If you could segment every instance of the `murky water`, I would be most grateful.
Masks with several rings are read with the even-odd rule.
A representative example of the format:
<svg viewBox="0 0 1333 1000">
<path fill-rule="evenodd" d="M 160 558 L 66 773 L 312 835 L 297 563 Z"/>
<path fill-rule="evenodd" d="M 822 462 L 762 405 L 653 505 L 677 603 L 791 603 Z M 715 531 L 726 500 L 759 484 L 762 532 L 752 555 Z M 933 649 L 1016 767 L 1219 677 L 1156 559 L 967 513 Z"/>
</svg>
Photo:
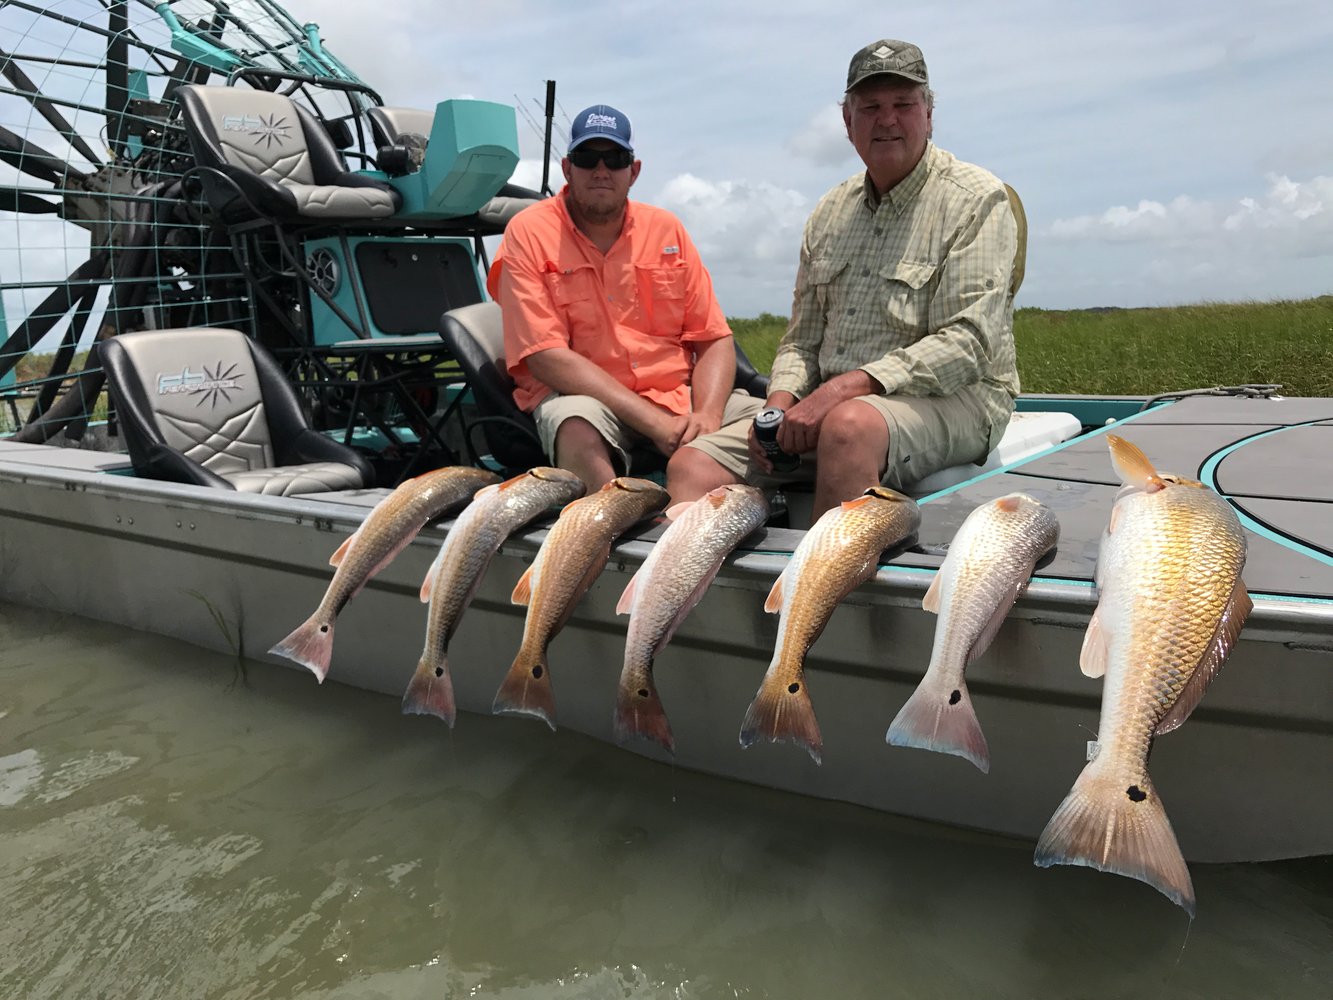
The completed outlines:
<svg viewBox="0 0 1333 1000">
<path fill-rule="evenodd" d="M 0 605 L 0 998 L 305 998 L 840 997 L 1328 997 L 1333 979 L 1333 858 L 1262 865 L 1192 866 L 1200 913 L 1191 927 L 1182 912 L 1140 883 L 1082 869 L 1036 870 L 1030 844 L 985 837 L 683 773 L 530 720 L 462 715 L 453 734 L 435 719 L 400 717 L 396 701 L 328 683 L 318 688 L 304 672 L 236 660 L 158 637 Z"/>
</svg>

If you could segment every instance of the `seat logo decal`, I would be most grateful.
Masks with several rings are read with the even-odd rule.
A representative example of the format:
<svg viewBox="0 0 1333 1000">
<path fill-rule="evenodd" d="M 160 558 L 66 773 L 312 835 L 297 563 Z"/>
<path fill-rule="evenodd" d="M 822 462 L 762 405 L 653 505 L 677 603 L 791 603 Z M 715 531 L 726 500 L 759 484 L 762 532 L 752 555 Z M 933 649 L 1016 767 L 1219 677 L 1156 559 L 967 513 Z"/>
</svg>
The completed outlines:
<svg viewBox="0 0 1333 1000">
<path fill-rule="evenodd" d="M 196 405 L 202 405 L 207 402 L 215 407 L 220 399 L 231 400 L 230 391 L 241 391 L 240 376 L 235 374 L 237 365 L 233 364 L 224 371 L 224 362 L 220 361 L 211 372 L 207 365 L 202 366 L 202 372 L 192 372 L 187 363 L 180 373 L 158 374 L 157 395 L 191 394 L 201 396 Z"/>
<path fill-rule="evenodd" d="M 285 141 L 291 138 L 290 131 L 292 127 L 285 117 L 279 118 L 275 113 L 266 117 L 261 115 L 224 115 L 222 121 L 223 131 L 241 132 L 255 136 L 255 146 L 262 145 L 270 149 L 274 144 L 281 146 Z"/>
</svg>

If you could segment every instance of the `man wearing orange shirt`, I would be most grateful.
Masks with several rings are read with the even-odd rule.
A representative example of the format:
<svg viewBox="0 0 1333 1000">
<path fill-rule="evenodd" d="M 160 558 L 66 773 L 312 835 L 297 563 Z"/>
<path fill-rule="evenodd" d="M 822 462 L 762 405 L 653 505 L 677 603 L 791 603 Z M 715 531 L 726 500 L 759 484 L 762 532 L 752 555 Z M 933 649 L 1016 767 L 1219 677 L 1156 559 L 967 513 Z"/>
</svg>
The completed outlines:
<svg viewBox="0 0 1333 1000">
<path fill-rule="evenodd" d="M 736 363 L 731 333 L 714 295 L 711 280 L 681 222 L 668 211 L 627 199 L 643 165 L 634 157 L 629 119 L 615 108 L 597 104 L 575 115 L 562 171 L 567 183 L 560 193 L 522 211 L 510 221 L 488 277 L 489 294 L 501 305 L 507 366 L 516 383 L 515 402 L 535 418 L 544 449 L 554 463 L 578 474 L 592 491 L 627 470 L 630 448 L 646 442 L 667 457 L 688 441 L 755 412 L 761 401 L 733 389 Z"/>
</svg>

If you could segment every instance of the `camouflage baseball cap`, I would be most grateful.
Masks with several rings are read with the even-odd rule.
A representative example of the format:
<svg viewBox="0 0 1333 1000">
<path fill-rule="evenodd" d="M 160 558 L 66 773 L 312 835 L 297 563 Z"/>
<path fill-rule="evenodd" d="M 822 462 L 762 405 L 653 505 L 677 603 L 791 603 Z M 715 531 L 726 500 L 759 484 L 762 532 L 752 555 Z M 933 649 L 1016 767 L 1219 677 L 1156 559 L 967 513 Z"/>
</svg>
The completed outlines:
<svg viewBox="0 0 1333 1000">
<path fill-rule="evenodd" d="M 928 84 L 927 68 L 921 51 L 915 44 L 893 39 L 882 39 L 866 46 L 854 55 L 849 66 L 846 91 L 850 91 L 870 77 L 885 74 L 897 76 L 916 83 Z"/>
</svg>

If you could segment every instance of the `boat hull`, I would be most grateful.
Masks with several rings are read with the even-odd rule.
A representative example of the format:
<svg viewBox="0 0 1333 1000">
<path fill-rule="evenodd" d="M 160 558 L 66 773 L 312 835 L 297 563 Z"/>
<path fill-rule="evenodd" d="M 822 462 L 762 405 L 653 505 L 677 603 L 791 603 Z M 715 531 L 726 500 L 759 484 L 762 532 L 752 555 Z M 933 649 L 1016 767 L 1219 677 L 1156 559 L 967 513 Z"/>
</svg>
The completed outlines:
<svg viewBox="0 0 1333 1000">
<path fill-rule="evenodd" d="M 826 743 L 822 767 L 792 745 L 739 746 L 738 729 L 768 663 L 778 623 L 761 605 L 786 556 L 757 549 L 738 552 L 656 662 L 655 677 L 676 737 L 676 765 L 770 787 L 1029 840 L 1035 839 L 1081 768 L 1098 720 L 1100 685 L 1078 672 L 1078 652 L 1093 600 L 1089 587 L 1037 584 L 1020 600 L 988 653 L 969 669 L 969 687 L 993 753 L 989 776 L 955 757 L 886 746 L 883 733 L 926 669 L 936 619 L 919 607 L 930 573 L 891 565 L 843 601 L 807 660 L 808 683 Z M 382 493 L 338 493 L 328 499 L 264 497 L 0 461 L 0 598 L 172 636 L 203 647 L 294 666 L 264 652 L 314 610 L 331 576 L 328 558 Z M 1298 606 L 1261 600 L 1225 670 L 1187 725 L 1158 741 L 1152 758 L 1153 774 L 1187 858 L 1193 861 L 1256 861 L 1333 852 L 1333 799 L 1308 783 L 1333 770 L 1333 674 L 1328 619 Z M 338 618 L 330 680 L 400 698 L 421 651 L 427 616 L 418 588 L 448 528 L 430 525 Z M 559 725 L 609 742 L 627 620 L 613 611 L 624 585 L 650 549 L 650 540 L 625 540 L 549 650 Z M 459 709 L 487 713 L 518 645 L 524 613 L 508 597 L 545 535 L 541 527 L 510 539 L 500 550 L 449 648 Z M 654 744 L 634 742 L 626 749 L 665 762 L 669 757 Z M 436 720 L 405 716 L 403 725 L 437 725 L 443 742 L 448 730 Z M 461 716 L 452 739 L 465 741 L 468 718 Z M 312 676 L 310 698 L 321 695 Z"/>
</svg>

